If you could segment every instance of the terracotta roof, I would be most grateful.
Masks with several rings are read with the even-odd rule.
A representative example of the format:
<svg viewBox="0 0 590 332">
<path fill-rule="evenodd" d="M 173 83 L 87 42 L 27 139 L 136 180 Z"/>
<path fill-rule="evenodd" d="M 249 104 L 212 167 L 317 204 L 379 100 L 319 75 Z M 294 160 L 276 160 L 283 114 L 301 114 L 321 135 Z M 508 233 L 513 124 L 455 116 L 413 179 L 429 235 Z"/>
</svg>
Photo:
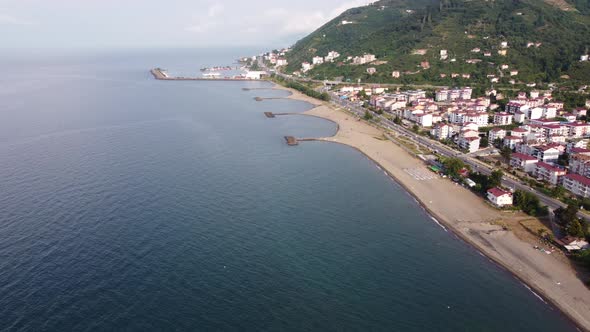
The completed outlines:
<svg viewBox="0 0 590 332">
<path fill-rule="evenodd" d="M 496 188 L 492 188 L 487 191 L 489 193 L 496 197 L 500 197 L 507 194 L 509 195 L 513 195 L 510 192 L 502 190 L 502 189 L 495 187 Z"/>
<path fill-rule="evenodd" d="M 590 186 L 590 178 L 588 178 L 578 174 L 568 174 L 564 176 L 566 177 L 564 178 L 570 179 L 577 182 L 581 183 L 586 186 Z"/>
<path fill-rule="evenodd" d="M 539 162 L 538 164 L 537 162 L 537 167 L 541 167 L 546 169 L 550 171 L 557 172 L 564 172 L 565 170 L 561 168 L 554 166 L 544 162 Z"/>
<path fill-rule="evenodd" d="M 575 148 L 570 149 L 570 153 L 590 153 L 590 149 L 582 148 L 577 148 L 573 147 Z"/>
<path fill-rule="evenodd" d="M 513 153 L 511 156 L 511 158 L 514 158 L 526 161 L 538 160 L 538 159 L 532 156 L 520 153 Z"/>
</svg>

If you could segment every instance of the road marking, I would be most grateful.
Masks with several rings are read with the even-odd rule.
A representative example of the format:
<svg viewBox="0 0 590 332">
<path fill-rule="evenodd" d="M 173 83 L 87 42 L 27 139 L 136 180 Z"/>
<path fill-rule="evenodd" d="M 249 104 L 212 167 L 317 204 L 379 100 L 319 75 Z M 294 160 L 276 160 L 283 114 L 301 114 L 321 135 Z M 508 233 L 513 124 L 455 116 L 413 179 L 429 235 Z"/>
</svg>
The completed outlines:
<svg viewBox="0 0 590 332">
<path fill-rule="evenodd" d="M 436 174 L 429 170 L 424 168 L 405 168 L 404 171 L 409 174 L 415 179 L 419 181 L 424 181 L 437 179 L 438 177 Z"/>
</svg>

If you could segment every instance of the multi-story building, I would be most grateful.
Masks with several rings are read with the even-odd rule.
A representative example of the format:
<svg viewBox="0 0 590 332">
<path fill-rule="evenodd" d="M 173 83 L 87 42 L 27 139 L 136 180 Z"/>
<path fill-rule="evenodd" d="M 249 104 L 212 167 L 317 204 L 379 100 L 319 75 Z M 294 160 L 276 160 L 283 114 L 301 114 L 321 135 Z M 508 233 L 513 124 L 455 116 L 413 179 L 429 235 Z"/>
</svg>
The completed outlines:
<svg viewBox="0 0 590 332">
<path fill-rule="evenodd" d="M 512 124 L 513 120 L 513 115 L 508 113 L 497 113 L 495 114 L 494 115 L 494 124 L 499 125 L 508 125 Z"/>
<path fill-rule="evenodd" d="M 514 149 L 518 143 L 520 143 L 524 140 L 520 137 L 512 136 L 505 136 L 503 140 L 503 146 L 508 147 L 511 149 Z"/>
<path fill-rule="evenodd" d="M 574 138 L 579 138 L 586 137 L 590 135 L 590 124 L 578 122 L 579 123 L 569 123 L 564 126 L 568 129 L 567 133 L 569 137 Z"/>
<path fill-rule="evenodd" d="M 566 170 L 550 164 L 543 162 L 538 162 L 533 173 L 536 178 L 541 181 L 545 181 L 553 185 L 557 185 L 561 183 L 562 177 L 566 175 Z"/>
<path fill-rule="evenodd" d="M 583 154 L 576 154 L 570 155 L 569 162 L 569 169 L 570 173 L 578 174 L 586 177 L 590 176 L 590 156 Z"/>
<path fill-rule="evenodd" d="M 511 155 L 510 166 L 511 166 L 522 170 L 528 173 L 533 172 L 534 172 L 537 162 L 538 164 L 538 159 L 532 156 L 520 153 L 514 153 Z"/>
<path fill-rule="evenodd" d="M 432 136 L 439 140 L 443 140 L 452 137 L 453 133 L 453 127 L 447 124 L 440 123 L 435 126 L 431 131 Z"/>
<path fill-rule="evenodd" d="M 471 153 L 475 152 L 479 150 L 480 141 L 480 137 L 460 137 L 457 143 L 459 147 L 466 150 L 470 153 Z"/>
<path fill-rule="evenodd" d="M 490 130 L 488 134 L 489 140 L 491 142 L 493 142 L 498 139 L 504 139 L 502 138 L 506 137 L 506 130 L 499 128 L 494 128 Z"/>
<path fill-rule="evenodd" d="M 563 187 L 574 195 L 583 197 L 585 198 L 590 197 L 590 178 L 577 174 L 568 174 L 563 177 Z"/>
</svg>

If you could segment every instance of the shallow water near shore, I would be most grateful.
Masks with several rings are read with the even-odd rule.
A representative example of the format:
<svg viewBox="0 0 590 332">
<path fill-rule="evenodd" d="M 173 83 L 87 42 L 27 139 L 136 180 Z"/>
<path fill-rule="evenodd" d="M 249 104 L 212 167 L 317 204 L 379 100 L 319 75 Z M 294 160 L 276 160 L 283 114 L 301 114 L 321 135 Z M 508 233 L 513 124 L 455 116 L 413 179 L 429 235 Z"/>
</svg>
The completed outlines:
<svg viewBox="0 0 590 332">
<path fill-rule="evenodd" d="M 285 96 L 285 91 L 242 89 L 270 87 L 264 82 L 157 82 L 147 72 L 156 65 L 181 74 L 197 74 L 200 67 L 227 64 L 243 53 L 179 51 L 43 59 L 5 60 L 9 67 L 0 79 L 0 95 L 4 101 L 0 112 L 0 330 L 248 330 L 571 331 L 576 329 L 559 312 L 539 299 L 520 282 L 435 223 L 404 190 L 356 150 L 336 144 L 309 142 L 288 148 L 282 136 L 314 137 L 331 135 L 337 129 L 334 123 L 313 117 L 285 116 L 267 120 L 262 112 L 302 112 L 312 107 L 306 103 L 284 100 L 254 101 L 255 96 Z"/>
</svg>

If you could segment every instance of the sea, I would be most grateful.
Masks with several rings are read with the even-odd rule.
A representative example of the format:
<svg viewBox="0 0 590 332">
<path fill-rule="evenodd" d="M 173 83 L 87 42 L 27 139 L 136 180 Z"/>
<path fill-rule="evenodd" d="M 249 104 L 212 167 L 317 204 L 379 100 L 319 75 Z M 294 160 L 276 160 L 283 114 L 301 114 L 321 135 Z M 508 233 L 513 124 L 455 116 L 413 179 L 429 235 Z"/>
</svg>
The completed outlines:
<svg viewBox="0 0 590 332">
<path fill-rule="evenodd" d="M 198 75 L 201 67 L 233 64 L 238 57 L 253 54 L 250 49 L 121 50 L 67 54 L 37 52 L 1 54 L 0 97 L 0 331 L 575 331 L 574 324 L 510 274 L 436 223 L 404 190 L 361 154 L 350 147 L 322 142 L 305 142 L 293 148 L 286 145 L 283 136 L 316 137 L 335 134 L 336 125 L 324 119 L 293 115 L 267 119 L 262 112 L 304 112 L 312 106 L 303 102 L 281 99 L 255 101 L 255 97 L 285 97 L 286 91 L 271 90 L 267 82 L 239 82 L 155 81 L 148 69 L 161 66 L 174 75 Z"/>
</svg>

